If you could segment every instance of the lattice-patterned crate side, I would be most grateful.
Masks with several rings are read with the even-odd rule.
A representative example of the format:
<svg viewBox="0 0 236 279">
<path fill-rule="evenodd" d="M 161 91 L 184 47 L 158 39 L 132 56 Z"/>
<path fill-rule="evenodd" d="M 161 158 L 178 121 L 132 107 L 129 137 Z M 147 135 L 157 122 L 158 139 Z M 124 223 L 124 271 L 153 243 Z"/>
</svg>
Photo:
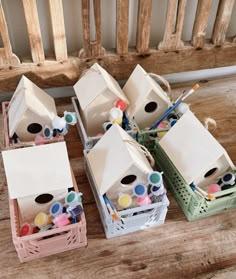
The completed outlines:
<svg viewBox="0 0 236 279">
<path fill-rule="evenodd" d="M 102 136 L 99 136 L 89 137 L 86 132 L 81 118 L 79 104 L 77 97 L 72 97 L 72 103 L 77 116 L 78 120 L 76 125 L 81 139 L 83 145 L 85 149 L 90 149 L 98 142 L 101 137 Z M 132 138 L 136 139 L 137 135 L 137 128 L 131 120 L 130 123 L 130 130 L 127 131 L 127 132 Z"/>
<path fill-rule="evenodd" d="M 87 176 L 92 190 L 95 198 L 100 215 L 105 232 L 107 238 L 118 236 L 143 229 L 160 225 L 164 223 L 167 212 L 167 209 L 169 205 L 169 201 L 165 194 L 162 201 L 158 202 L 145 206 L 133 208 L 125 210 L 119 211 L 119 214 L 124 222 L 118 221 L 116 222 L 112 221 L 111 217 L 108 212 L 106 205 L 102 196 L 98 194 L 89 163 L 87 159 L 87 154 L 88 150 L 84 150 L 85 166 Z"/>
<path fill-rule="evenodd" d="M 226 209 L 232 208 L 236 207 L 236 187 L 232 188 L 228 190 L 224 190 L 224 196 L 216 199 L 212 201 L 208 201 L 194 193 L 189 185 L 185 181 L 163 150 L 160 145 L 156 141 L 154 156 L 157 167 L 164 172 L 164 178 L 166 181 L 168 186 L 175 197 L 180 207 L 181 207 L 189 221 L 212 215 L 220 212 Z"/>
<path fill-rule="evenodd" d="M 13 242 L 19 258 L 21 262 L 26 262 L 38 258 L 40 258 L 58 253 L 77 248 L 83 247 L 87 245 L 87 238 L 86 221 L 84 212 L 81 214 L 80 219 L 78 223 L 69 225 L 61 228 L 58 228 L 21 237 L 19 232 L 20 226 L 20 221 L 18 205 L 16 199 L 12 200 L 9 200 L 10 216 L 11 222 L 11 226 Z M 73 178 L 74 186 L 74 190 L 78 192 L 78 190 L 74 176 Z"/>
</svg>

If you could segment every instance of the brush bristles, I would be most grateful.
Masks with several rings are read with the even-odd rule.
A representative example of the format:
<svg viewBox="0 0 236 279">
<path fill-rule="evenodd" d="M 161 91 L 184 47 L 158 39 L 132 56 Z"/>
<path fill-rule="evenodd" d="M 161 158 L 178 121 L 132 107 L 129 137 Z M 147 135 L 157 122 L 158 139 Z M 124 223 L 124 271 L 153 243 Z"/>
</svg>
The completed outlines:
<svg viewBox="0 0 236 279">
<path fill-rule="evenodd" d="M 192 89 L 195 91 L 200 87 L 199 84 L 195 84 Z"/>
</svg>

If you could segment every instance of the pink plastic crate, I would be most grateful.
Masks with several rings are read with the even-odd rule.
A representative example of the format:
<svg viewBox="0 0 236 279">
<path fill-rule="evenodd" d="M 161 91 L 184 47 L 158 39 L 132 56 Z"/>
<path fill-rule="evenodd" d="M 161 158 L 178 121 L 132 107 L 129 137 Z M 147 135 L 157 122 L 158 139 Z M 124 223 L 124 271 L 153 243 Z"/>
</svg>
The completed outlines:
<svg viewBox="0 0 236 279">
<path fill-rule="evenodd" d="M 73 249 L 83 247 L 87 245 L 86 226 L 86 221 L 84 213 L 81 214 L 79 223 L 69 225 L 61 228 L 58 228 L 21 237 L 19 233 L 20 231 L 20 224 L 18 206 L 17 200 L 14 199 L 9 201 L 11 226 L 13 242 L 19 258 L 21 262 L 26 262 L 35 259 L 40 258 Z M 72 171 L 73 185 L 74 183 L 74 190 L 78 192 L 78 188 Z"/>
<path fill-rule="evenodd" d="M 7 148 L 13 148 L 13 144 L 12 144 L 9 136 L 9 132 L 8 119 L 7 110 L 9 103 L 10 102 L 3 102 L 2 105 L 3 122 L 4 136 L 4 146 Z M 57 142 L 64 141 L 64 137 L 61 135 L 58 136 L 50 140 L 43 142 L 46 143 L 53 143 Z M 26 144 L 23 146 L 27 146 L 27 142 Z"/>
</svg>

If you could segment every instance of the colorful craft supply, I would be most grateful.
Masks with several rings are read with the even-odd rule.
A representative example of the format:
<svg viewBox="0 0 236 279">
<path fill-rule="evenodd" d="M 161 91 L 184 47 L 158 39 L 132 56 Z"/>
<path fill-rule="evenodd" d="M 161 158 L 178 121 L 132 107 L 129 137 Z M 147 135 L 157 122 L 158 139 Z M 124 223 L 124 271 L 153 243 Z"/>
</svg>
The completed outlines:
<svg viewBox="0 0 236 279">
<path fill-rule="evenodd" d="M 152 202 L 149 196 L 148 195 L 144 195 L 146 196 L 137 197 L 137 203 L 139 206 L 143 206 L 151 204 Z"/>
<path fill-rule="evenodd" d="M 125 111 L 127 108 L 127 103 L 121 99 L 119 99 L 115 101 L 114 105 L 115 107 L 120 109 L 121 111 Z"/>
<path fill-rule="evenodd" d="M 178 115 L 180 115 L 178 114 L 182 115 L 187 111 L 190 109 L 188 104 L 187 104 L 183 102 L 181 103 L 177 106 L 175 110 Z"/>
<path fill-rule="evenodd" d="M 65 111 L 64 114 L 64 118 L 67 124 L 72 125 L 72 126 L 76 124 L 77 122 L 77 117 L 75 112 L 69 112 Z"/>
<path fill-rule="evenodd" d="M 132 203 L 132 199 L 131 195 L 127 194 L 120 194 L 118 199 L 118 203 L 122 208 L 126 208 L 130 207 Z"/>
<path fill-rule="evenodd" d="M 29 235 L 33 233 L 33 228 L 29 223 L 25 223 L 21 226 L 20 231 L 20 236 L 22 236 Z"/>
<path fill-rule="evenodd" d="M 41 228 L 46 226 L 50 224 L 52 222 L 51 217 L 47 214 L 43 212 L 41 212 L 37 214 L 34 220 L 34 222 L 35 226 L 41 229 Z"/>
<path fill-rule="evenodd" d="M 188 97 L 196 91 L 199 87 L 198 83 L 197 85 L 196 83 L 191 90 L 185 94 L 184 92 L 181 96 L 180 94 L 180 96 L 171 107 L 167 109 L 163 115 L 162 114 L 161 118 L 156 121 L 150 128 L 150 130 L 155 129 L 155 127 L 159 125 L 169 114 L 173 111 Z"/>
<path fill-rule="evenodd" d="M 221 191 L 221 187 L 217 184 L 211 184 L 208 188 L 208 193 L 211 194 L 216 193 Z"/>
<path fill-rule="evenodd" d="M 59 228 L 70 224 L 70 221 L 67 214 L 65 213 L 63 213 L 57 216 L 53 219 L 53 222 L 56 226 L 57 227 Z"/>
<path fill-rule="evenodd" d="M 155 185 L 160 187 L 163 183 L 162 177 L 162 173 L 161 173 L 157 171 L 155 171 L 151 172 L 148 176 L 148 183 L 152 185 Z"/>
</svg>

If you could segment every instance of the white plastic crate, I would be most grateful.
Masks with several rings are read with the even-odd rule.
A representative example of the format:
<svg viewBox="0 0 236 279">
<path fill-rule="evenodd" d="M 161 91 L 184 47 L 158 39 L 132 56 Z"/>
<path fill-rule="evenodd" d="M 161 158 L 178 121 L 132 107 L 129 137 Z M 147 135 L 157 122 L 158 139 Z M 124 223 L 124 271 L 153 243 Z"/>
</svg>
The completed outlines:
<svg viewBox="0 0 236 279">
<path fill-rule="evenodd" d="M 100 215 L 106 236 L 107 238 L 111 238 L 117 236 L 156 226 L 163 224 L 165 220 L 169 204 L 168 198 L 164 195 L 161 201 L 145 206 L 141 206 L 134 208 L 119 211 L 119 214 L 123 221 L 123 223 L 120 221 L 113 221 L 108 211 L 104 200 L 102 196 L 98 194 L 96 186 L 95 187 L 96 182 L 94 181 L 89 162 L 87 158 L 87 154 L 90 150 L 84 150 L 85 166 L 87 176 L 93 192 Z"/>
<path fill-rule="evenodd" d="M 72 102 L 74 109 L 75 113 L 76 112 L 78 120 L 76 125 L 81 139 L 83 145 L 86 150 L 89 149 L 90 149 L 98 142 L 101 137 L 102 136 L 89 137 L 86 132 L 81 118 L 80 113 L 79 103 L 77 97 L 72 97 Z M 127 131 L 127 132 L 130 136 L 136 140 L 138 128 L 135 126 L 134 122 L 131 122 L 130 120 L 130 130 Z"/>
</svg>

